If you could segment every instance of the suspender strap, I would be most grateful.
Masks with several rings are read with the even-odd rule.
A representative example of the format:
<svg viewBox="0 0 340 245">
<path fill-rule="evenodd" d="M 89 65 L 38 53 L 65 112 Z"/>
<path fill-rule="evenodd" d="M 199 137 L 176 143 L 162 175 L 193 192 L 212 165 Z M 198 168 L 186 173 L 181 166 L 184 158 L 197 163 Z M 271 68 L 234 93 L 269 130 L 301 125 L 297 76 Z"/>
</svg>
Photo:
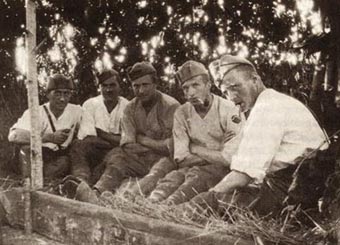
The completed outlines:
<svg viewBox="0 0 340 245">
<path fill-rule="evenodd" d="M 52 119 L 51 115 L 46 106 L 47 105 L 43 105 L 43 107 L 47 115 L 51 128 L 54 133 L 56 130 L 56 129 L 52 120 Z"/>
<path fill-rule="evenodd" d="M 56 129 L 54 123 L 53 123 L 51 115 L 49 111 L 46 106 L 47 105 L 43 105 L 43 107 L 45 111 L 49 121 L 51 128 L 53 132 L 56 132 Z M 61 147 L 58 143 L 57 146 L 59 151 L 61 148 Z"/>
</svg>

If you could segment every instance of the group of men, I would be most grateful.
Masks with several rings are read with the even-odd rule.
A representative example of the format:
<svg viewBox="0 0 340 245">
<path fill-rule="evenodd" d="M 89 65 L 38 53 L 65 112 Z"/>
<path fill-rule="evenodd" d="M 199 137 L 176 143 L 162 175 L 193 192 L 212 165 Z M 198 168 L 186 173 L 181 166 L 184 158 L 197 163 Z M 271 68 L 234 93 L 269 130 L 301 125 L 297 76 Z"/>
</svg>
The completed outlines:
<svg viewBox="0 0 340 245">
<path fill-rule="evenodd" d="M 328 138 L 311 113 L 303 104 L 288 96 L 265 87 L 253 64 L 246 59 L 230 55 L 225 55 L 209 64 L 210 74 L 202 63 L 190 60 L 178 68 L 176 79 L 181 86 L 187 102 L 181 105 L 177 100 L 157 90 L 159 78 L 155 69 L 149 62 L 137 62 L 127 73 L 136 98 L 129 101 L 120 96 L 120 74 L 114 70 L 104 70 L 97 78 L 101 94 L 88 100 L 81 106 L 69 103 L 74 87 L 72 81 L 61 75 L 52 76 L 47 83 L 47 96 L 50 101 L 40 107 L 40 124 L 43 147 L 44 177 L 63 177 L 70 173 L 72 178 L 66 177 L 66 182 L 74 183 L 76 199 L 96 203 L 99 195 L 105 191 L 115 192 L 126 178 L 137 177 L 139 181 L 129 191 L 135 195 L 142 194 L 151 201 L 221 211 L 231 204 L 250 209 L 262 215 L 278 212 L 282 207 L 293 177 L 293 173 L 301 160 L 314 160 L 318 150 L 328 149 Z M 21 145 L 21 161 L 26 173 L 29 166 L 30 119 L 27 110 L 10 130 L 9 140 Z M 219 88 L 226 98 L 211 94 L 212 81 Z"/>
</svg>

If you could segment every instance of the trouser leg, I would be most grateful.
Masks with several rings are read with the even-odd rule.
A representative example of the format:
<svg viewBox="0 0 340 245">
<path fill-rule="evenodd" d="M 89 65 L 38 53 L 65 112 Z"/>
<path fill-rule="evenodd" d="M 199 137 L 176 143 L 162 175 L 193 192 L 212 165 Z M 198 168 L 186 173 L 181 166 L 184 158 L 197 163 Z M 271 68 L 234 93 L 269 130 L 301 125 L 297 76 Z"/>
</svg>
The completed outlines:
<svg viewBox="0 0 340 245">
<path fill-rule="evenodd" d="M 140 192 L 145 195 L 148 195 L 155 187 L 158 181 L 164 177 L 164 176 L 170 172 L 175 169 L 176 165 L 175 164 L 171 159 L 167 157 L 163 157 L 153 165 L 148 174 L 138 181 L 138 185 L 131 191 L 136 194 Z"/>
<path fill-rule="evenodd" d="M 118 188 L 124 179 L 128 177 L 141 177 L 146 175 L 149 171 L 153 163 L 147 161 L 151 157 L 139 157 L 129 155 L 120 148 L 116 148 L 107 154 L 109 155 L 105 158 L 106 166 L 105 170 L 103 174 L 95 185 L 94 187 L 101 192 L 106 190 L 113 191 Z"/>
<path fill-rule="evenodd" d="M 25 145 L 20 148 L 19 157 L 19 163 L 20 167 L 19 167 L 21 172 L 23 176 L 23 178 L 28 177 L 30 177 L 31 162 L 30 157 L 30 150 L 31 150 L 29 145 Z"/>
<path fill-rule="evenodd" d="M 87 182 L 91 181 L 90 180 L 92 171 L 96 166 L 100 165 L 105 155 L 113 147 L 109 143 L 97 137 L 89 136 L 82 140 L 75 140 L 72 144 L 70 149 L 71 167 L 71 174 Z"/>
<path fill-rule="evenodd" d="M 70 161 L 68 153 L 69 152 L 65 150 L 57 151 L 53 151 L 47 148 L 43 148 L 43 169 L 44 177 L 47 178 L 62 178 L 69 174 L 70 172 Z"/>
<path fill-rule="evenodd" d="M 168 202 L 175 204 L 179 204 L 188 201 L 192 198 L 198 194 L 202 192 L 207 191 L 212 187 L 216 185 L 229 171 L 227 167 L 221 165 L 213 164 L 207 164 L 209 165 L 198 166 L 190 168 L 186 174 L 184 183 L 168 198 Z"/>
<path fill-rule="evenodd" d="M 162 179 L 159 180 L 155 188 L 151 193 L 149 197 L 150 200 L 155 202 L 159 202 L 164 200 L 170 196 L 184 181 L 185 179 L 185 174 L 188 170 L 188 168 L 180 168 L 182 169 L 172 171 L 168 174 Z"/>
<path fill-rule="evenodd" d="M 53 151 L 48 148 L 42 147 L 43 165 L 43 176 L 46 178 L 56 178 L 63 177 L 69 173 L 70 163 L 67 151 Z M 23 177 L 27 177 L 30 176 L 31 167 L 30 152 L 31 151 L 30 146 L 22 146 L 20 150 L 19 161 L 20 161 Z"/>
<path fill-rule="evenodd" d="M 288 194 L 288 189 L 291 183 L 293 170 L 289 169 L 284 169 L 274 173 L 268 174 L 261 185 L 257 186 L 249 185 L 234 191 L 232 194 L 209 192 L 202 193 L 192 199 L 187 205 L 194 207 L 200 210 L 212 210 L 220 214 L 224 213 L 228 210 L 232 210 L 236 208 L 248 209 L 256 213 L 261 216 L 270 215 L 278 215 L 284 206 L 283 202 Z"/>
</svg>

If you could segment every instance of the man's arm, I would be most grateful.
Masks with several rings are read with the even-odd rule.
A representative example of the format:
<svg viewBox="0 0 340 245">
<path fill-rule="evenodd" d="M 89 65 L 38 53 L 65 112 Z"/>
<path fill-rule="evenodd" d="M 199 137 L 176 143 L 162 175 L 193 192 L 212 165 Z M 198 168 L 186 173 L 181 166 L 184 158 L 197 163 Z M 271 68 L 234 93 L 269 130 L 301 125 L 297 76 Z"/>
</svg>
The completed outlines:
<svg viewBox="0 0 340 245">
<path fill-rule="evenodd" d="M 197 155 L 192 154 L 188 154 L 182 161 L 177 161 L 179 168 L 189 167 L 205 165 L 206 163 L 206 161 Z"/>
<path fill-rule="evenodd" d="M 158 152 L 168 155 L 169 154 L 169 150 L 170 138 L 169 138 L 162 140 L 156 140 L 151 138 L 144 135 L 137 135 L 137 143 L 141 144 L 143 146 Z"/>
<path fill-rule="evenodd" d="M 70 133 L 70 129 L 64 129 L 63 130 L 59 130 L 55 131 L 57 132 L 44 134 L 42 137 L 42 143 L 47 143 L 62 144 L 68 137 L 69 131 Z M 9 141 L 14 143 L 21 144 L 29 144 L 30 142 L 31 134 L 30 136 L 30 131 L 24 129 L 14 128 L 16 129 L 12 129 L 9 135 Z"/>
<path fill-rule="evenodd" d="M 239 188 L 247 186 L 252 180 L 253 179 L 246 174 L 241 172 L 236 171 L 232 171 L 227 175 L 214 187 L 210 189 L 210 191 L 219 192 L 230 194 L 231 193 L 235 190 Z"/>
<path fill-rule="evenodd" d="M 210 163 L 215 164 L 220 164 L 228 166 L 230 166 L 230 162 L 227 162 L 222 155 L 223 154 L 219 151 L 211 150 L 202 146 L 192 145 L 191 148 L 191 152 L 201 158 Z"/>
<path fill-rule="evenodd" d="M 98 137 L 108 142 L 113 146 L 115 147 L 119 145 L 121 137 L 121 135 L 105 132 L 105 131 L 99 128 L 96 128 L 96 132 Z"/>
<path fill-rule="evenodd" d="M 126 143 L 128 144 L 125 144 L 121 147 L 126 151 L 134 154 L 145 153 L 146 153 L 150 151 L 150 148 L 144 146 L 138 143 Z"/>
</svg>

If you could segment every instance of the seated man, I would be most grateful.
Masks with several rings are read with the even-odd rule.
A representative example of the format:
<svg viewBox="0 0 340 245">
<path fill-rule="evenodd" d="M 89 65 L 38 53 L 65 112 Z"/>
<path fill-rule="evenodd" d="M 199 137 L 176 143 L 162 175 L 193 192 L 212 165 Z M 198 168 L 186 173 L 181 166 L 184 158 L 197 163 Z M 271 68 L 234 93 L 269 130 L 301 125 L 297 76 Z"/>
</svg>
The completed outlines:
<svg viewBox="0 0 340 245">
<path fill-rule="evenodd" d="M 76 129 L 79 125 L 82 114 L 82 108 L 78 105 L 71 104 L 69 103 L 74 87 L 73 81 L 62 75 L 57 74 L 49 78 L 47 85 L 47 97 L 49 102 L 39 107 L 40 121 L 40 127 L 42 139 L 43 172 L 44 177 L 51 178 L 64 177 L 69 171 L 69 161 L 68 154 L 69 146 L 73 140 Z M 20 162 L 23 171 L 29 174 L 30 160 L 30 129 L 31 125 L 29 112 L 27 109 L 22 116 L 11 128 L 9 134 L 9 141 L 19 144 L 21 146 L 20 157 Z"/>
<path fill-rule="evenodd" d="M 202 63 L 194 61 L 186 61 L 179 69 L 176 75 L 181 84 L 185 97 L 189 101 L 181 106 L 175 111 L 173 132 L 174 142 L 174 158 L 180 170 L 174 170 L 158 183 L 157 187 L 151 194 L 149 199 L 153 201 L 160 201 L 167 198 L 167 202 L 174 204 L 178 204 L 189 200 L 198 193 L 205 191 L 217 184 L 229 171 L 229 167 L 221 153 L 226 141 L 231 155 L 236 150 L 237 146 L 236 138 L 232 144 L 229 140 L 239 133 L 242 125 L 242 118 L 237 107 L 230 101 L 224 99 L 211 93 L 211 83 L 208 72 Z"/>
<path fill-rule="evenodd" d="M 112 150 L 106 160 L 107 167 L 99 180 L 94 186 L 94 190 L 98 193 L 105 191 L 110 191 L 114 192 L 121 184 L 123 180 L 129 177 L 144 177 L 156 163 L 166 173 L 175 167 L 170 157 L 169 148 L 172 134 L 173 118 L 174 113 L 179 104 L 174 98 L 160 92 L 156 88 L 158 79 L 155 68 L 151 64 L 144 62 L 137 63 L 127 72 L 134 92 L 136 97 L 127 104 L 122 121 L 122 135 L 120 143 L 120 147 Z M 82 182 L 78 188 L 76 198 L 80 200 L 92 202 L 96 202 L 94 193 Z"/>
<path fill-rule="evenodd" d="M 114 70 L 104 70 L 97 78 L 101 94 L 84 102 L 83 106 L 84 112 L 83 120 L 81 122 L 78 134 L 78 139 L 72 144 L 70 152 L 71 164 L 71 174 L 83 181 L 92 183 L 97 181 L 104 170 L 105 166 L 102 162 L 107 153 L 115 147 L 119 146 L 121 136 L 121 121 L 124 109 L 129 101 L 124 98 L 119 96 L 120 88 L 120 78 L 118 72 Z M 91 179 L 92 172 L 94 172 L 92 178 Z"/>
<path fill-rule="evenodd" d="M 283 203 L 288 194 L 288 191 L 293 179 L 293 174 L 297 166 L 302 160 L 307 164 L 313 162 L 318 150 L 328 149 L 328 138 L 311 113 L 302 103 L 295 99 L 272 89 L 267 90 L 252 63 L 245 59 L 229 55 L 225 55 L 210 65 L 217 84 L 220 88 L 235 104 L 240 106 L 241 110 L 249 115 L 243 129 L 243 133 L 237 153 L 233 157 L 230 167 L 232 171 L 209 192 L 203 193 L 192 199 L 188 206 L 204 210 L 208 207 L 214 210 L 223 212 L 230 204 L 249 209 L 261 215 L 266 215 L 270 213 L 274 215 L 279 213 L 283 207 Z M 311 201 L 314 195 L 312 189 L 307 194 Z"/>
</svg>

